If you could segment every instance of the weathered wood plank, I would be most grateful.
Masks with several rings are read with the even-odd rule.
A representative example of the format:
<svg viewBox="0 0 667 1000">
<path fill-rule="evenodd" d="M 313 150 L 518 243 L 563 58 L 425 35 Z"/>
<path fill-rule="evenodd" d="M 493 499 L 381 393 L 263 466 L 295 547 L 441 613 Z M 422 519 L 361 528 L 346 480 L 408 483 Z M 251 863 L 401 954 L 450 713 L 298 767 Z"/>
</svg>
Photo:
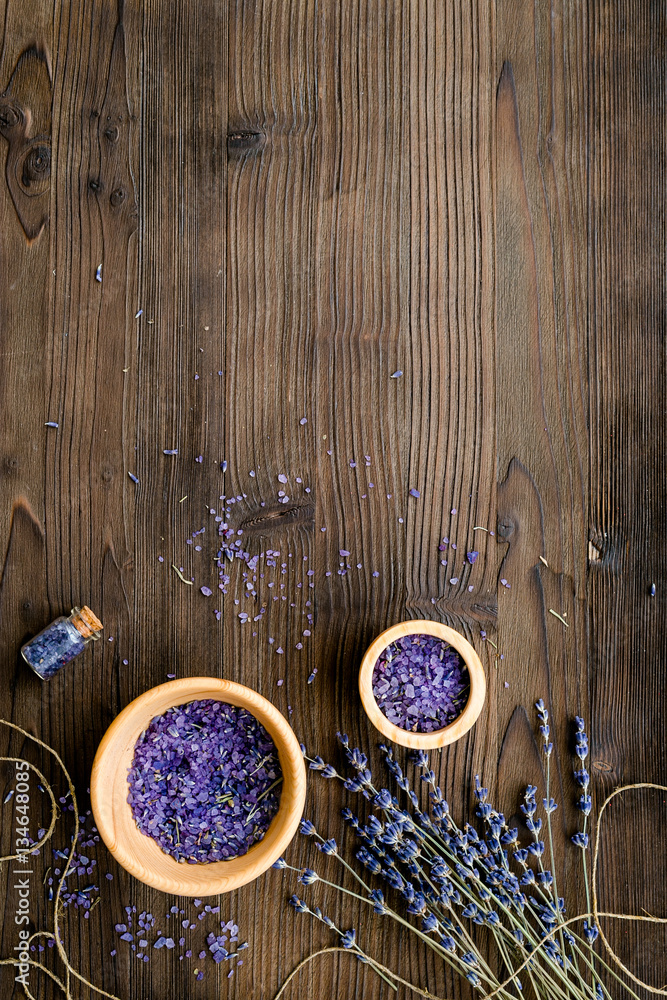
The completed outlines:
<svg viewBox="0 0 667 1000">
<path fill-rule="evenodd" d="M 90 5 L 0 0 L 0 162 L 0 318 L 0 648 L 4 670 L 0 709 L 53 742 L 71 768 L 84 803 L 93 751 L 111 717 L 137 693 L 175 674 L 217 673 L 252 685 L 287 712 L 308 748 L 338 760 L 334 731 L 342 727 L 377 760 L 373 733 L 356 697 L 356 670 L 366 644 L 382 627 L 405 617 L 436 617 L 464 631 L 488 661 L 488 706 L 471 735 L 436 759 L 440 782 L 460 819 L 470 810 L 469 785 L 478 771 L 505 812 L 515 808 L 520 787 L 541 773 L 530 705 L 540 695 L 549 702 L 561 748 L 574 712 L 591 715 L 596 797 L 621 780 L 664 777 L 662 686 L 665 485 L 660 450 L 664 429 L 664 12 L 655 5 L 484 0 L 472 5 L 432 0 L 193 4 L 125 1 Z M 90 920 L 69 911 L 67 937 L 75 966 L 118 996 L 270 997 L 300 958 L 335 938 L 284 905 L 295 881 L 278 871 L 223 899 L 221 916 L 236 918 L 250 946 L 244 967 L 230 981 L 223 965 L 194 982 L 195 963 L 165 949 L 141 963 L 112 929 L 129 902 L 165 921 L 173 902 L 124 876 L 99 847 L 97 861 L 115 872 Z M 381 959 L 440 996 L 468 996 L 457 977 L 357 905 L 315 886 L 304 892 Z M 45 686 L 17 660 L 21 640 L 54 616 L 85 600 L 102 615 L 106 639 Z M 624 847 L 661 804 L 648 795 L 616 808 L 617 835 L 604 834 L 604 905 L 662 913 L 662 883 L 645 878 Z M 389 992 L 368 967 L 335 955 L 305 969 L 285 996 L 385 996 Z M 619 928 L 614 938 L 632 967 L 666 980 L 664 934 Z M 306 812 L 341 840 L 341 788 L 314 777 Z M 572 790 L 566 758 L 554 773 L 559 841 L 573 832 Z M 559 876 L 571 906 L 583 903 L 573 851 L 559 854 Z M 338 870 L 298 838 L 288 856 L 334 877 Z M 5 892 L 2 952 L 12 947 L 12 892 Z M 215 555 L 235 542 L 246 556 L 232 561 Z M 40 895 L 30 916 L 44 923 L 46 902 Z M 3 969 L 0 993 L 12 989 Z"/>
<path fill-rule="evenodd" d="M 590 175 L 588 202 L 588 312 L 590 375 L 590 443 L 591 457 L 588 612 L 590 623 L 589 665 L 591 686 L 593 764 L 597 805 L 616 786 L 641 780 L 666 784 L 667 753 L 664 693 L 666 678 L 665 596 L 667 480 L 665 476 L 665 224 L 666 110 L 664 82 L 666 22 L 664 5 L 624 3 L 593 5 L 588 36 L 590 102 L 588 108 Z M 634 792 L 612 806 L 602 841 L 601 901 L 624 912 L 665 915 L 664 862 L 667 852 L 664 794 Z M 604 930 L 630 970 L 657 987 L 667 982 L 667 955 L 664 928 L 608 922 Z M 627 850 L 639 829 L 650 830 L 646 851 Z"/>
</svg>

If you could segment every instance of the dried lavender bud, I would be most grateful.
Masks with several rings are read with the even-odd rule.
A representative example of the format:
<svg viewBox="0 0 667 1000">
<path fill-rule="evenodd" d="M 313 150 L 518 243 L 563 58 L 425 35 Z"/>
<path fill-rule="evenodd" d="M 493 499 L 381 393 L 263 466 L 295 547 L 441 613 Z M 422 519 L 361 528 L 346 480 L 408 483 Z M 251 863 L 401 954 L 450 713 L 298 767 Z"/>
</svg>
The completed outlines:
<svg viewBox="0 0 667 1000">
<path fill-rule="evenodd" d="M 457 651 L 444 641 L 434 636 L 415 634 L 400 638 L 385 648 L 376 663 L 373 675 L 373 693 L 380 709 L 390 722 L 403 729 L 415 732 L 431 733 L 448 725 L 462 712 L 468 697 L 470 685 L 468 670 Z"/>
<path fill-rule="evenodd" d="M 154 839 L 164 851 L 180 862 L 205 863 L 232 859 L 246 853 L 252 845 L 263 837 L 279 806 L 279 786 L 282 776 L 275 745 L 260 722 L 247 710 L 207 698 L 176 706 L 153 719 L 136 744 L 133 763 L 128 775 L 129 790 L 128 801 L 139 830 Z"/>
</svg>

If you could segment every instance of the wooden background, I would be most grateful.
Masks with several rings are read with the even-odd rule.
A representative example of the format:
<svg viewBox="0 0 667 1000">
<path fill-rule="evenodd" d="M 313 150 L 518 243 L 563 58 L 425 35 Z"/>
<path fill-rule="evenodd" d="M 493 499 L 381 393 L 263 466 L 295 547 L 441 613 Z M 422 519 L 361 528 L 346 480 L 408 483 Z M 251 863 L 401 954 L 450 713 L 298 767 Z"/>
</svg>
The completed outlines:
<svg viewBox="0 0 667 1000">
<path fill-rule="evenodd" d="M 559 840 L 575 830 L 569 757 L 573 714 L 589 718 L 595 801 L 621 782 L 666 779 L 664 687 L 667 680 L 665 410 L 665 7 L 647 0 L 477 0 L 233 0 L 218 2 L 0 0 L 0 242 L 0 402 L 1 714 L 53 744 L 74 774 L 83 805 L 94 751 L 106 727 L 124 704 L 171 673 L 222 675 L 254 686 L 290 716 L 300 740 L 338 763 L 336 728 L 369 749 L 376 741 L 355 696 L 355 676 L 362 651 L 382 627 L 408 617 L 434 617 L 464 631 L 488 666 L 488 703 L 473 732 L 439 758 L 440 779 L 456 816 L 466 815 L 477 771 L 508 816 L 524 783 L 541 783 L 532 704 L 539 695 L 549 702 L 562 755 L 557 777 Z M 144 966 L 112 930 L 127 901 L 160 915 L 174 902 L 125 877 L 99 846 L 98 863 L 115 875 L 88 921 L 68 912 L 67 935 L 74 967 L 123 998 L 270 998 L 297 960 L 333 938 L 285 905 L 296 883 L 276 871 L 220 902 L 250 945 L 244 967 L 228 982 L 224 966 L 196 983 L 191 962 L 160 951 Z M 665 915 L 665 806 L 659 795 L 634 793 L 612 810 L 602 846 L 601 907 Z M 358 935 L 373 954 L 440 996 L 468 996 L 467 990 L 409 942 L 316 886 L 302 892 Z M 106 638 L 46 685 L 17 658 L 20 643 L 57 615 L 84 601 L 102 616 Z M 244 597 L 240 563 L 232 569 L 228 594 L 204 598 L 198 587 L 217 584 L 213 508 L 220 494 L 241 495 L 228 521 L 244 529 L 247 551 L 292 553 L 287 574 L 259 582 L 257 602 Z M 366 968 L 345 956 L 317 960 L 290 987 L 285 997 L 387 997 L 391 992 Z M 633 969 L 659 987 L 667 980 L 665 930 L 617 924 L 609 934 Z M 340 838 L 342 790 L 315 777 L 310 784 L 307 814 Z M 1 954 L 16 944 L 16 895 L 4 869 Z M 560 858 L 570 907 L 584 905 L 574 847 Z M 49 925 L 46 897 L 36 890 L 30 905 L 35 927 Z M 299 838 L 289 850 L 292 864 L 314 864 L 310 843 Z M 6 967 L 0 977 L 2 999 L 21 993 Z M 458 545 L 443 569 L 437 544 L 444 535 Z M 263 620 L 242 627 L 237 614 L 265 605 Z M 2 812 L 2 853 L 10 844 L 12 806 Z M 34 995 L 51 1000 L 52 985 L 33 976 Z M 338 575 L 340 547 L 351 551 L 349 573 Z M 289 504 L 279 503 L 280 473 L 288 475 Z M 206 524 L 200 553 L 185 538 Z M 26 750 L 2 731 L 1 752 Z M 174 561 L 196 582 L 186 587 L 169 567 Z M 474 546 L 480 560 L 464 570 L 463 553 Z"/>
</svg>

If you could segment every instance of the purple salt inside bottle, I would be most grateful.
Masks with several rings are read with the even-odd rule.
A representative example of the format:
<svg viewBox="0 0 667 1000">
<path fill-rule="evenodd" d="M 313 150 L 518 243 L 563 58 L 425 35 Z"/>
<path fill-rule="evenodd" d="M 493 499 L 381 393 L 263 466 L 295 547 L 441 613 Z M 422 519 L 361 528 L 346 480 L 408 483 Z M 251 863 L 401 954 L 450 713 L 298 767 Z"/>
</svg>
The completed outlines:
<svg viewBox="0 0 667 1000">
<path fill-rule="evenodd" d="M 72 609 L 70 616 L 61 616 L 27 642 L 21 649 L 22 656 L 38 676 L 43 680 L 47 680 L 54 676 L 62 667 L 82 652 L 90 641 L 99 639 L 103 627 L 101 622 L 87 606 Z"/>
</svg>

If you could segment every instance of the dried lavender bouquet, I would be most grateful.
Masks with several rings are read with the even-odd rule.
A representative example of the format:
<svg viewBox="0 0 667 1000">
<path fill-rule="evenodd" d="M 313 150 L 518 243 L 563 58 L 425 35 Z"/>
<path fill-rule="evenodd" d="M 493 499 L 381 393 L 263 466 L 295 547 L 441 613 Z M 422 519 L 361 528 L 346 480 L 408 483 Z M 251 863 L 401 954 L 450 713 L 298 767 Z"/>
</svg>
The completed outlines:
<svg viewBox="0 0 667 1000">
<path fill-rule="evenodd" d="M 412 933 L 485 996 L 517 997 L 529 984 L 536 997 L 546 1000 L 612 1000 L 598 973 L 603 969 L 635 998 L 636 994 L 593 948 L 600 931 L 589 915 L 591 910 L 587 827 L 592 807 L 587 767 L 588 742 L 583 719 L 576 717 L 574 778 L 579 789 L 578 807 L 582 816 L 581 828 L 571 839 L 581 854 L 588 906 L 586 916 L 566 918 L 564 898 L 558 895 L 551 818 L 558 805 L 550 795 L 551 743 L 548 711 L 541 699 L 536 705 L 545 761 L 546 796 L 538 806 L 536 785 L 527 785 L 521 809 L 529 836 L 526 845 L 520 843 L 518 828 L 510 828 L 504 816 L 488 802 L 488 792 L 475 777 L 476 816 L 481 820 L 482 832 L 467 823 L 461 829 L 452 817 L 425 752 L 413 753 L 412 761 L 422 781 L 429 785 L 430 812 L 421 810 L 418 797 L 388 746 L 380 745 L 392 783 L 407 797 L 405 808 L 389 788 L 377 788 L 364 753 L 350 746 L 347 735 L 337 734 L 353 774 L 347 778 L 320 757 L 305 757 L 323 778 L 340 780 L 348 791 L 361 794 L 374 809 L 365 824 L 347 807 L 341 813 L 360 841 L 356 857 L 366 871 L 362 876 L 341 854 L 335 839 L 324 839 L 310 820 L 302 820 L 301 833 L 314 839 L 319 852 L 335 857 L 357 884 L 358 892 L 323 879 L 312 869 L 295 869 L 282 858 L 273 867 L 297 871 L 300 884 L 325 883 L 371 907 L 381 918 L 395 921 Z M 342 930 L 318 908 L 293 895 L 290 902 L 298 912 L 310 914 L 337 933 L 343 948 L 353 951 L 393 986 L 400 982 L 427 998 L 433 994 L 409 983 L 373 959 L 360 946 L 354 929 Z M 496 974 L 471 935 L 471 924 L 487 927 L 499 955 L 502 972 Z"/>
</svg>

